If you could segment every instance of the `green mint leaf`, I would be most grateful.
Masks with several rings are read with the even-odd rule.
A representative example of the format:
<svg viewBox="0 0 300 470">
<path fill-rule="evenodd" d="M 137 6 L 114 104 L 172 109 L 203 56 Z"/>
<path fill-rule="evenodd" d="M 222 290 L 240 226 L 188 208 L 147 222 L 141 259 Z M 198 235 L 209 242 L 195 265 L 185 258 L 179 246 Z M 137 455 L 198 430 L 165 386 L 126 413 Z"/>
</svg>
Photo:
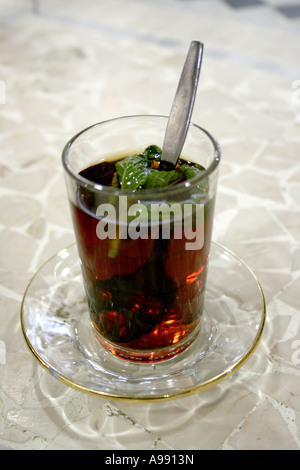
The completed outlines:
<svg viewBox="0 0 300 470">
<path fill-rule="evenodd" d="M 115 172 L 112 179 L 112 183 L 111 184 L 112 188 L 119 188 L 120 186 L 120 184 L 118 172 Z"/>
<path fill-rule="evenodd" d="M 153 189 L 166 187 L 175 184 L 181 180 L 183 175 L 179 168 L 178 170 L 163 171 L 155 170 L 151 171 L 148 175 L 143 185 L 142 189 Z"/>
<path fill-rule="evenodd" d="M 185 163 L 181 165 L 181 171 L 183 171 L 187 179 L 190 179 L 198 175 L 199 175 L 205 171 L 205 168 L 200 165 L 197 164 L 191 165 Z M 209 179 L 205 178 L 204 179 L 200 181 L 197 185 L 198 190 L 199 194 L 203 194 L 208 193 L 209 183 L 208 185 L 208 180 Z"/>
<path fill-rule="evenodd" d="M 200 174 L 204 171 L 204 168 L 199 165 L 190 165 L 186 163 L 185 163 L 180 166 L 181 171 L 185 174 L 187 179 L 190 179 Z"/>
<path fill-rule="evenodd" d="M 120 184 L 120 187 L 124 190 L 130 190 L 132 191 L 142 187 L 146 180 L 148 174 L 150 170 L 147 161 L 143 157 L 136 155 L 131 155 L 117 162 L 116 167 Z"/>
<path fill-rule="evenodd" d="M 161 171 L 151 168 L 153 161 L 160 162 L 161 154 L 161 149 L 156 145 L 149 145 L 141 155 L 131 155 L 118 161 L 116 164 L 116 172 L 113 177 L 112 182 L 112 188 L 121 188 L 125 190 L 134 191 L 140 189 L 155 189 L 167 187 L 175 184 L 183 180 L 190 179 L 202 173 L 204 169 L 201 165 L 184 163 L 177 167 L 176 169 L 168 171 Z"/>
<path fill-rule="evenodd" d="M 151 165 L 153 160 L 157 162 L 160 161 L 162 152 L 161 148 L 156 145 L 149 145 L 145 150 L 143 154 L 146 159 L 150 164 L 151 167 Z"/>
</svg>

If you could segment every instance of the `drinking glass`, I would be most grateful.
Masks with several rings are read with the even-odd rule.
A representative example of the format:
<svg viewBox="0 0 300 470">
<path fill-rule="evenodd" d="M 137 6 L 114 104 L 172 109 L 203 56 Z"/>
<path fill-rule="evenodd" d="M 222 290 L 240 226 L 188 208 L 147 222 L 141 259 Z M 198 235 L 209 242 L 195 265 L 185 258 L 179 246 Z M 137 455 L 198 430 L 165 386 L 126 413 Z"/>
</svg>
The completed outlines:
<svg viewBox="0 0 300 470">
<path fill-rule="evenodd" d="M 80 174 L 85 169 L 102 162 L 111 162 L 129 155 L 141 154 L 148 145 L 162 146 L 168 118 L 163 116 L 140 115 L 122 117 L 98 123 L 81 131 L 68 142 L 63 151 L 63 162 L 66 184 L 91 323 L 96 337 L 103 347 L 119 358 L 139 362 L 153 362 L 167 360 L 184 351 L 194 340 L 201 329 L 210 248 L 220 155 L 219 145 L 211 134 L 196 124 L 190 124 L 181 159 L 200 165 L 203 170 L 190 179 L 168 187 L 131 191 L 93 182 Z"/>
</svg>

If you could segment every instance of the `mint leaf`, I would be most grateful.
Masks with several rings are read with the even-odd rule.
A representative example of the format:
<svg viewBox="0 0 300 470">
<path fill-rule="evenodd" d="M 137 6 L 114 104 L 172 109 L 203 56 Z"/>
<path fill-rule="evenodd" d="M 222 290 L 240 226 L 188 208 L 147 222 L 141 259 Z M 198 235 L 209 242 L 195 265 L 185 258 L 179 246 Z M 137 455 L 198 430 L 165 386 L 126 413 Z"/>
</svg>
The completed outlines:
<svg viewBox="0 0 300 470">
<path fill-rule="evenodd" d="M 142 187 L 146 180 L 148 174 L 150 170 L 147 161 L 143 157 L 136 155 L 131 155 L 117 162 L 116 167 L 118 175 L 120 186 L 123 190 L 135 190 Z"/>
<path fill-rule="evenodd" d="M 155 189 L 167 187 L 175 184 L 183 180 L 189 179 L 203 172 L 204 168 L 196 164 L 191 165 L 187 163 L 180 164 L 176 169 L 168 171 L 161 171 L 151 168 L 154 161 L 158 162 L 161 157 L 161 149 L 155 145 L 149 145 L 141 155 L 129 155 L 116 163 L 116 172 L 113 177 L 112 182 L 112 187 L 117 188 L 121 188 L 124 190 L 134 191 L 140 189 Z"/>
<path fill-rule="evenodd" d="M 143 154 L 144 154 L 144 156 L 151 166 L 153 160 L 157 162 L 160 161 L 162 152 L 161 148 L 156 145 L 149 145 L 145 150 Z"/>
<path fill-rule="evenodd" d="M 190 179 L 198 175 L 204 171 L 206 170 L 199 165 L 190 165 L 186 163 L 183 163 L 180 168 L 182 172 L 184 172 L 185 175 L 187 179 Z"/>
<path fill-rule="evenodd" d="M 180 168 L 184 173 L 187 179 L 190 179 L 198 175 L 199 175 L 205 171 L 205 168 L 198 164 L 190 165 L 186 163 L 183 163 Z M 208 193 L 208 180 L 209 179 L 205 178 L 198 183 L 197 187 L 200 195 L 201 194 Z"/>
<path fill-rule="evenodd" d="M 118 172 L 115 172 L 112 179 L 112 183 L 111 184 L 112 188 L 119 188 L 120 186 L 119 177 Z"/>
<path fill-rule="evenodd" d="M 177 183 L 184 177 L 180 169 L 176 170 L 164 171 L 155 170 L 151 171 L 148 175 L 143 185 L 142 189 L 153 189 L 166 187 Z"/>
</svg>

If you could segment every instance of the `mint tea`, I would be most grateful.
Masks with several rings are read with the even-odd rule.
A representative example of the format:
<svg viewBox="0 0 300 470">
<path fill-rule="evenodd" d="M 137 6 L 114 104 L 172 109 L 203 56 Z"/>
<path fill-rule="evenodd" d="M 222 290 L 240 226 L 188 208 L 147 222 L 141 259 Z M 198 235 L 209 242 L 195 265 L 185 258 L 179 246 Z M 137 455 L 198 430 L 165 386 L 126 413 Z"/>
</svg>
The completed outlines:
<svg viewBox="0 0 300 470">
<path fill-rule="evenodd" d="M 147 225 L 140 217 L 132 218 L 131 223 L 139 219 L 135 226 L 136 230 L 130 234 L 123 232 L 128 228 L 130 217 L 126 217 L 126 226 L 122 225 L 118 219 L 106 219 L 109 206 L 105 205 L 106 212 L 100 213 L 96 195 L 81 189 L 77 193 L 77 204 L 72 204 L 72 213 L 86 291 L 92 322 L 100 342 L 114 354 L 129 360 L 152 361 L 164 360 L 185 349 L 192 341 L 199 327 L 203 308 L 207 271 L 213 208 L 213 201 L 204 203 L 208 187 L 201 183 L 203 214 L 198 229 L 203 233 L 199 247 L 194 248 L 191 236 L 196 233 L 193 223 L 195 202 L 190 209 L 190 235 L 188 239 L 182 227 L 175 219 L 174 214 L 170 212 L 168 231 L 163 237 L 163 225 L 165 221 L 161 214 L 156 220 L 156 224 L 150 224 L 148 215 L 150 203 L 142 205 L 146 213 Z M 159 171 L 160 148 L 151 145 L 142 153 L 95 164 L 81 171 L 80 175 L 95 184 L 123 189 L 125 195 L 129 191 L 157 190 L 179 184 L 202 173 L 204 168 L 186 161 L 180 160 L 175 171 Z M 181 222 L 184 214 L 180 212 L 180 201 L 173 202 Z M 116 197 L 112 197 L 111 205 L 114 209 L 117 205 Z M 103 222 L 102 232 L 99 236 L 99 225 Z M 128 199 L 123 210 L 128 212 Z M 108 226 L 109 222 L 113 226 L 109 234 Z M 185 338 L 190 338 L 188 344 Z M 134 213 L 141 214 L 142 210 Z M 118 211 L 112 213 L 117 216 Z"/>
<path fill-rule="evenodd" d="M 96 124 L 80 132 L 68 142 L 63 152 L 63 162 L 71 211 L 91 323 L 96 337 L 105 350 L 122 359 L 143 363 L 168 360 L 185 350 L 194 340 L 201 329 L 210 249 L 220 150 L 216 141 L 207 131 L 194 124 L 190 124 L 182 155 L 175 168 L 167 171 L 160 171 L 161 146 L 164 136 L 168 118 L 160 116 L 127 116 Z"/>
</svg>

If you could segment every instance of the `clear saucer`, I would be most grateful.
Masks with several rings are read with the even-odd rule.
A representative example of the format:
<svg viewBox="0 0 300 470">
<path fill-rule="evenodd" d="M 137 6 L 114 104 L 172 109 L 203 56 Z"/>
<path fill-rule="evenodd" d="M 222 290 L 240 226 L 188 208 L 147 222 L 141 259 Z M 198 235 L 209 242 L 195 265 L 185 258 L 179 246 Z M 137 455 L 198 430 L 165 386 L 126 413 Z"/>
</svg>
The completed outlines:
<svg viewBox="0 0 300 470">
<path fill-rule="evenodd" d="M 102 347 L 95 337 L 90 321 L 82 280 L 76 245 L 65 248 L 44 264 L 32 279 L 25 292 L 21 308 L 21 326 L 28 347 L 37 360 L 53 377 L 78 390 L 110 399 L 144 401 L 168 399 L 187 395 L 211 387 L 232 374 L 246 362 L 254 351 L 262 335 L 266 318 L 266 309 L 263 291 L 256 277 L 246 264 L 229 250 L 213 242 L 211 249 L 208 282 L 202 327 L 198 336 L 191 346 L 179 355 L 163 362 L 144 364 L 130 362 L 116 357 Z"/>
</svg>

